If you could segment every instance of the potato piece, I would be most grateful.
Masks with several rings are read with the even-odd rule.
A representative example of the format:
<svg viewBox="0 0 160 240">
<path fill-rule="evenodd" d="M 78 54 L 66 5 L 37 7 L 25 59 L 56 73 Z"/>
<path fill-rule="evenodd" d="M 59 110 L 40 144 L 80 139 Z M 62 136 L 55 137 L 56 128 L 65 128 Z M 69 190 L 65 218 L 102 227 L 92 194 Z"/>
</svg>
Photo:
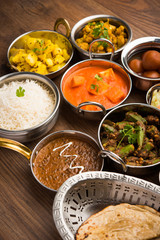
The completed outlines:
<svg viewBox="0 0 160 240">
<path fill-rule="evenodd" d="M 34 67 L 34 68 L 31 69 L 31 72 L 33 72 L 45 75 L 46 74 L 48 74 L 48 71 L 46 65 L 39 61 L 37 61 Z"/>
<path fill-rule="evenodd" d="M 72 88 L 77 87 L 78 87 L 84 84 L 85 78 L 82 76 L 73 76 L 73 78 L 71 80 L 70 84 Z"/>
<path fill-rule="evenodd" d="M 64 54 L 63 53 L 62 49 L 56 44 L 52 45 L 54 46 L 52 53 L 53 53 L 53 56 L 60 55 Z"/>
<path fill-rule="evenodd" d="M 54 59 L 54 63 L 56 64 L 60 64 L 64 62 L 65 60 L 65 58 L 64 57 L 60 55 L 56 55 L 56 57 Z"/>
<path fill-rule="evenodd" d="M 53 66 L 48 69 L 50 71 L 48 72 L 53 72 L 57 71 L 62 68 L 65 64 L 66 63 L 61 63 L 63 64 L 57 64 Z"/>
<path fill-rule="evenodd" d="M 47 67 L 52 67 L 54 64 L 52 59 L 50 58 L 46 58 L 45 61 L 45 65 L 46 63 Z"/>
<path fill-rule="evenodd" d="M 27 48 L 31 50 L 35 48 L 35 45 L 37 41 L 37 38 L 29 37 L 26 42 L 26 46 L 29 47 Z M 40 40 L 39 39 L 39 41 L 40 41 Z"/>
<path fill-rule="evenodd" d="M 37 60 L 37 56 L 34 52 L 30 52 L 29 55 L 28 53 L 25 59 L 28 64 L 33 67 L 35 64 Z"/>
<path fill-rule="evenodd" d="M 62 50 L 63 54 L 62 56 L 64 57 L 66 62 L 70 59 L 70 55 L 68 54 L 67 49 L 64 49 Z"/>
<path fill-rule="evenodd" d="M 46 53 L 42 53 L 44 54 L 39 54 L 38 57 L 39 60 L 43 62 L 45 62 L 45 61 L 47 57 L 46 58 Z"/>
<path fill-rule="evenodd" d="M 18 71 L 21 71 L 19 72 L 24 71 L 30 71 L 31 69 L 30 65 L 28 63 L 24 62 L 25 63 L 19 63 L 17 66 Z"/>
</svg>

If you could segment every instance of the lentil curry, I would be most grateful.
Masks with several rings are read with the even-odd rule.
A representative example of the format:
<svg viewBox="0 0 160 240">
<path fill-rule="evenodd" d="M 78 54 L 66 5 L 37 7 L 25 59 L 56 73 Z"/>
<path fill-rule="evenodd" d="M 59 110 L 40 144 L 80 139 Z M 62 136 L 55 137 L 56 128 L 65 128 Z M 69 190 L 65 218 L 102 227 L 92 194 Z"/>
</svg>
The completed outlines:
<svg viewBox="0 0 160 240">
<path fill-rule="evenodd" d="M 53 140 L 43 147 L 38 153 L 35 158 L 33 162 L 33 171 L 36 177 L 41 183 L 49 188 L 56 190 L 61 186 L 63 182 L 67 180 L 70 177 L 81 172 L 92 171 L 97 171 L 101 170 L 102 164 L 102 159 L 98 155 L 98 151 L 90 144 L 82 140 L 69 137 L 60 137 Z"/>
</svg>

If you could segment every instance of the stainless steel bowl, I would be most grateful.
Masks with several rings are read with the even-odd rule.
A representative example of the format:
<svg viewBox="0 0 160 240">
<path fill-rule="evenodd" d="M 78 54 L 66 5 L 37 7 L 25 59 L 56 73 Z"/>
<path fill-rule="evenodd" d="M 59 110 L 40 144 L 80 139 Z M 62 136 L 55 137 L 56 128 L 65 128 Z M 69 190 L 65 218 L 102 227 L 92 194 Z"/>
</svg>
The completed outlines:
<svg viewBox="0 0 160 240">
<path fill-rule="evenodd" d="M 155 50 L 160 51 L 160 38 L 158 37 L 144 37 L 135 40 L 129 43 L 123 50 L 121 56 L 121 61 L 125 69 L 131 76 L 133 80 L 133 85 L 135 85 L 135 87 L 141 90 L 146 91 L 155 84 L 159 82 L 160 82 L 160 78 L 147 78 L 143 76 L 141 76 L 132 71 L 129 67 L 128 63 L 133 56 L 137 54 L 141 54 L 145 51 L 150 50 Z"/>
<path fill-rule="evenodd" d="M 59 233 L 63 240 L 74 240 L 76 233 L 78 229 L 81 225 L 87 218 L 101 210 L 107 206 L 114 205 L 122 203 L 126 203 L 138 205 L 146 205 L 151 207 L 159 211 L 160 205 L 160 186 L 154 184 L 144 180 L 138 178 L 116 173 L 110 172 L 86 172 L 74 176 L 67 180 L 59 189 L 55 197 L 53 205 L 53 216 L 54 222 Z"/>
<path fill-rule="evenodd" d="M 122 49 L 124 49 L 127 44 L 131 41 L 132 37 L 132 31 L 129 25 L 123 20 L 114 16 L 109 15 L 105 15 L 101 14 L 102 15 L 93 15 L 85 18 L 81 20 L 75 24 L 71 31 L 71 41 L 74 46 L 78 51 L 82 59 L 86 59 L 89 58 L 89 52 L 86 51 L 80 48 L 77 44 L 75 40 L 78 38 L 80 33 L 82 29 L 86 24 L 90 22 L 102 20 L 106 20 L 109 19 L 110 24 L 115 25 L 116 27 L 120 27 L 118 26 L 123 25 L 125 29 L 126 34 L 127 32 L 128 39 L 127 43 L 124 46 L 117 50 L 115 52 L 114 58 L 120 56 Z M 101 58 L 110 59 L 111 53 L 99 54 L 101 53 L 95 53 L 92 55 L 96 58 Z"/>
<path fill-rule="evenodd" d="M 160 92 L 160 83 L 153 85 L 147 92 L 146 96 L 146 100 L 147 104 L 152 105 L 152 98 L 154 90 L 159 90 Z"/>
<path fill-rule="evenodd" d="M 108 111 L 115 107 L 113 107 L 108 109 L 105 109 L 105 107 L 99 103 L 97 102 L 84 102 L 79 104 L 79 106 L 75 106 L 70 103 L 65 97 L 63 93 L 63 85 L 64 79 L 68 77 L 71 74 L 78 69 L 90 66 L 95 66 L 99 65 L 107 68 L 112 68 L 119 72 L 126 80 L 126 82 L 128 86 L 128 92 L 126 96 L 120 103 L 115 106 L 117 106 L 123 103 L 128 97 L 131 91 L 132 86 L 132 82 L 130 77 L 122 67 L 122 66 L 117 63 L 108 60 L 98 59 L 91 59 L 89 60 L 84 60 L 72 66 L 63 74 L 60 85 L 60 89 L 63 97 L 65 101 L 71 109 L 73 111 L 83 118 L 91 120 L 101 120 L 102 118 L 106 113 L 106 111 Z M 97 111 L 91 111 L 80 108 L 86 105 L 96 105 L 102 109 L 103 110 Z"/>
<path fill-rule="evenodd" d="M 138 103 L 128 103 L 130 104 L 126 104 L 119 106 L 112 110 L 107 113 L 100 123 L 98 130 L 98 140 L 100 145 L 102 149 L 104 149 L 101 140 L 101 131 L 103 122 L 107 119 L 108 120 L 110 120 L 114 122 L 122 121 L 124 119 L 126 111 L 135 111 L 143 115 L 141 116 L 145 116 L 149 114 L 158 116 L 160 119 L 160 110 L 152 106 L 146 104 Z M 154 164 L 145 166 L 139 166 L 125 165 L 127 166 L 127 170 L 126 174 L 129 174 L 137 176 L 140 175 L 145 175 L 150 174 L 156 170 L 160 169 L 160 162 Z M 112 160 L 112 164 L 115 168 L 116 169 L 121 172 L 122 170 L 121 164 L 116 160 L 113 157 Z M 110 161 L 109 164 L 111 163 Z"/>
<path fill-rule="evenodd" d="M 27 142 L 32 141 L 45 135 L 55 124 L 57 120 L 59 112 L 60 98 L 60 94 L 58 89 L 54 82 L 45 76 L 39 74 L 27 72 L 20 72 L 16 73 L 12 73 L 7 75 L 2 76 L 0 79 L 0 87 L 13 81 L 22 81 L 27 79 L 31 79 L 47 87 L 55 96 L 55 106 L 52 113 L 48 116 L 46 120 L 39 124 L 31 128 L 26 129 L 22 130 L 8 130 L 0 128 L 0 137 L 7 138 L 22 142 Z"/>
<path fill-rule="evenodd" d="M 12 70 L 17 71 L 18 71 L 17 67 L 10 62 L 11 48 L 15 47 L 15 48 L 19 49 L 20 48 L 24 48 L 23 38 L 24 40 L 26 37 L 26 36 L 43 38 L 45 37 L 48 39 L 53 39 L 53 38 L 57 40 L 62 44 L 62 43 L 65 44 L 66 47 L 70 56 L 69 60 L 66 63 L 63 67 L 56 71 L 46 74 L 47 77 L 52 78 L 53 78 L 59 75 L 67 69 L 70 62 L 73 56 L 74 51 L 73 50 L 72 44 L 70 42 L 68 38 L 70 35 L 70 27 L 67 21 L 68 20 L 62 19 L 61 18 L 56 20 L 54 27 L 54 31 L 52 30 L 36 30 L 28 32 L 25 33 L 16 38 L 10 45 L 7 52 L 7 57 L 9 66 Z M 61 23 L 62 24 L 65 26 L 66 30 L 66 36 L 65 36 L 62 34 L 57 32 L 58 28 L 58 27 Z"/>
</svg>

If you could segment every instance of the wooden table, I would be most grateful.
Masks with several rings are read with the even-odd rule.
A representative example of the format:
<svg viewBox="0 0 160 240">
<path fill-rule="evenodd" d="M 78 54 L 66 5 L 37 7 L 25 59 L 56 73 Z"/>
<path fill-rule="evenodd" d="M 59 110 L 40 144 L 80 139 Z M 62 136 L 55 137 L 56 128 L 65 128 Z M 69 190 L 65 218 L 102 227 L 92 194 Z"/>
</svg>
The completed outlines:
<svg viewBox="0 0 160 240">
<path fill-rule="evenodd" d="M 30 30 L 43 29 L 53 29 L 54 22 L 57 18 L 62 17 L 67 19 L 72 28 L 76 22 L 85 17 L 96 14 L 104 14 L 113 15 L 123 19 L 128 22 L 133 31 L 133 40 L 145 36 L 159 36 L 160 8 L 160 4 L 159 0 L 145 1 L 141 0 L 129 1 L 123 1 L 115 0 L 109 1 L 105 0 L 81 0 L 77 1 L 69 0 L 62 0 L 56 1 L 50 0 L 46 1 L 40 0 L 1 0 L 0 5 L 0 76 L 11 72 L 7 66 L 7 59 L 6 55 L 7 49 L 11 42 L 18 36 Z M 61 239 L 55 227 L 52 216 L 52 207 L 54 196 L 53 192 L 46 190 L 37 183 L 31 172 L 29 164 L 23 156 L 11 150 L 1 148 L 0 151 L 0 240 L 57 240 Z M 66 129 L 74 129 L 86 132 L 97 139 L 97 131 L 99 122 L 89 121 L 81 119 L 74 113 L 71 118 L 67 108 L 61 100 L 60 112 L 58 120 L 56 124 L 50 132 Z M 131 94 L 126 102 L 141 102 L 145 103 L 145 92 L 140 91 L 133 88 Z M 143 178 L 152 182 L 158 184 L 158 171 L 154 174 Z M 26 144 L 29 148 L 33 149 L 36 144 L 39 140 Z M 54 80 L 59 88 L 61 75 Z M 79 57 L 75 54 L 74 58 L 72 62 L 80 61 Z M 108 170 L 115 171 L 113 168 Z"/>
</svg>

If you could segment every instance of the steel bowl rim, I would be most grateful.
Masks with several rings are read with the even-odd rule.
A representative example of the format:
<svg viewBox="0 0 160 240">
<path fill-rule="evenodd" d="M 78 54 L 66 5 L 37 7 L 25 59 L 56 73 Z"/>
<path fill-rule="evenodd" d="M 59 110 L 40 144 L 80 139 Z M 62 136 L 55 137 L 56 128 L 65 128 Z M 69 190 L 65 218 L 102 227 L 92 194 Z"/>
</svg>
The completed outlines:
<svg viewBox="0 0 160 240">
<path fill-rule="evenodd" d="M 126 96 L 121 102 L 116 105 L 117 106 L 121 105 L 128 97 L 129 96 L 132 89 L 132 81 L 130 76 L 120 64 L 116 62 L 105 59 L 87 59 L 76 63 L 66 70 L 64 74 L 62 75 L 60 85 L 60 90 L 63 97 L 68 104 L 73 108 L 77 110 L 77 107 L 70 103 L 65 97 L 63 93 L 62 88 L 63 80 L 66 75 L 70 70 L 78 65 L 79 65 L 85 62 L 96 61 L 110 62 L 116 65 L 122 69 L 127 74 L 129 81 L 130 85 L 129 90 Z M 97 111 L 93 111 L 82 109 L 83 112 L 90 113 L 101 113 L 102 111 L 103 110 Z M 115 108 L 115 106 L 112 107 L 105 110 L 109 111 L 110 111 L 110 110 Z"/>
<path fill-rule="evenodd" d="M 9 130 L 1 128 L 0 127 L 0 132 L 6 133 L 9 134 L 15 134 L 15 133 L 20 136 L 24 136 L 28 131 L 33 131 L 41 127 L 42 126 L 47 125 L 56 114 L 59 109 L 60 101 L 60 93 L 57 87 L 54 82 L 47 77 L 47 76 L 36 73 L 28 72 L 13 72 L 15 73 L 10 73 L 5 75 L 1 77 L 0 78 L 0 83 L 2 83 L 2 81 L 10 77 L 20 75 L 32 75 L 29 77 L 36 76 L 34 77 L 39 77 L 43 79 L 44 78 L 54 90 L 54 91 L 56 98 L 56 103 L 52 113 L 47 117 L 47 119 L 40 123 L 32 127 L 22 130 Z M 16 82 L 16 79 L 15 80 Z"/>
<path fill-rule="evenodd" d="M 89 55 L 88 51 L 86 51 L 80 48 L 76 43 L 75 39 L 75 35 L 76 31 L 79 26 L 82 26 L 87 23 L 95 20 L 109 18 L 113 20 L 116 20 L 120 22 L 127 28 L 128 34 L 128 38 L 127 43 L 125 43 L 122 47 L 115 51 L 115 55 L 122 51 L 125 46 L 131 41 L 132 37 L 132 30 L 127 22 L 122 19 L 119 18 L 115 16 L 102 14 L 98 14 L 100 15 L 92 15 L 84 18 L 78 21 L 73 27 L 71 31 L 71 41 L 75 48 L 77 48 L 77 50 L 83 54 L 88 57 Z M 94 56 L 102 57 L 103 56 L 110 56 L 110 53 L 93 53 Z"/>
<path fill-rule="evenodd" d="M 136 74 L 133 70 L 131 70 L 128 64 L 128 56 L 134 48 L 142 46 L 145 42 L 146 45 L 146 43 L 150 44 L 151 43 L 158 43 L 158 40 L 160 45 L 160 38 L 155 36 L 156 37 L 152 36 L 148 36 L 150 37 L 144 37 L 136 39 L 128 43 L 126 47 L 122 50 L 121 57 L 121 61 L 124 68 L 127 72 L 135 77 L 137 77 L 143 80 L 148 81 L 155 81 L 155 82 L 159 80 L 160 78 L 160 77 L 158 78 L 147 78 L 147 77 Z M 148 48 L 150 47 L 149 45 Z"/>
<path fill-rule="evenodd" d="M 98 141 L 103 151 L 104 149 L 101 142 L 100 133 L 102 125 L 102 124 L 104 121 L 108 116 L 109 115 L 111 114 L 118 109 L 121 108 L 129 106 L 142 106 L 153 109 L 157 111 L 158 111 L 156 107 L 146 104 L 142 103 L 129 103 L 125 104 L 118 106 L 110 111 L 104 116 L 99 125 L 98 130 Z M 127 165 L 126 163 L 127 168 L 132 169 L 145 169 L 153 167 L 160 165 L 160 162 L 157 163 L 144 166 L 139 166 Z M 113 161 L 120 165 L 120 163 L 116 160 L 112 158 L 111 158 Z M 159 111 L 160 113 L 160 110 Z"/>
<path fill-rule="evenodd" d="M 66 39 L 70 45 L 71 51 L 71 55 L 69 59 L 65 64 L 63 67 L 58 70 L 54 72 L 53 72 L 43 75 L 48 77 L 55 73 L 57 73 L 64 69 L 66 66 L 67 65 L 69 64 L 73 57 L 74 51 L 74 49 L 70 40 L 63 34 L 53 30 L 44 29 L 40 29 L 38 30 L 32 30 L 24 33 L 20 35 L 12 41 L 8 48 L 7 53 L 7 60 L 10 67 L 14 66 L 10 63 L 9 58 L 9 54 L 12 47 L 18 40 L 26 35 L 31 34 L 29 33 L 40 32 L 47 32 L 54 33 L 60 35 Z M 21 72 L 17 70 L 15 70 L 15 67 L 14 70 L 17 72 Z"/>
</svg>

